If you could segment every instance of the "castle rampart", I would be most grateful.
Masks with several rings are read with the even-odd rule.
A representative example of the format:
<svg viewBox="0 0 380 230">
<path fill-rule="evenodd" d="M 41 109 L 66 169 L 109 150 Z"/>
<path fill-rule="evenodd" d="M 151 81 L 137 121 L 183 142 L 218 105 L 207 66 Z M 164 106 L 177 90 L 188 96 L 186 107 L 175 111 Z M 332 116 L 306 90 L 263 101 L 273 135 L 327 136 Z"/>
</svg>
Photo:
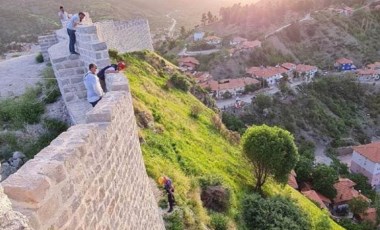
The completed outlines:
<svg viewBox="0 0 380 230">
<path fill-rule="evenodd" d="M 89 24 L 80 27 L 77 31 L 77 49 L 82 55 L 69 55 L 67 41 L 62 30 L 57 32 L 56 37 L 59 42 L 48 49 L 50 59 L 63 97 L 75 125 L 60 135 L 32 159 L 27 162 L 21 169 L 1 183 L 6 197 L 0 190 L 0 219 L 8 216 L 15 211 L 20 212 L 14 221 L 23 221 L 23 225 L 28 225 L 23 218 L 27 217 L 30 227 L 34 229 L 71 229 L 75 230 L 92 229 L 164 229 L 163 221 L 159 214 L 157 205 L 150 187 L 143 160 L 137 133 L 138 129 L 134 115 L 131 96 L 126 78 L 121 74 L 115 74 L 107 80 L 107 87 L 109 91 L 98 104 L 95 108 L 91 108 L 86 100 L 86 94 L 83 84 L 83 76 L 89 63 L 95 63 L 101 67 L 110 63 L 106 43 L 98 39 L 96 26 Z M 9 199 L 12 204 L 12 209 L 9 208 Z"/>
</svg>

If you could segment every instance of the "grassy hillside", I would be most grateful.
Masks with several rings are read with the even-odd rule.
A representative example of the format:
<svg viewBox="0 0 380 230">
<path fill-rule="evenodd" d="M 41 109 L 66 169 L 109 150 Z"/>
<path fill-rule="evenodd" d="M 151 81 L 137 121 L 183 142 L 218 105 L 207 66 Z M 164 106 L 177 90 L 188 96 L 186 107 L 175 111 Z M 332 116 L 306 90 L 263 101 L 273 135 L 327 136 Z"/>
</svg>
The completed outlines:
<svg viewBox="0 0 380 230">
<path fill-rule="evenodd" d="M 179 222 L 183 222 L 183 229 L 200 229 L 206 225 L 209 226 L 210 214 L 202 205 L 200 198 L 200 181 L 206 181 L 211 177 L 216 178 L 231 191 L 231 208 L 225 215 L 240 229 L 244 229 L 238 214 L 241 212 L 240 201 L 245 194 L 252 193 L 254 179 L 252 175 L 252 167 L 241 153 L 241 148 L 237 145 L 231 145 L 215 127 L 211 118 L 216 115 L 215 112 L 205 107 L 193 95 L 168 86 L 169 72 L 173 74 L 176 70 L 171 69 L 170 64 L 166 63 L 153 53 L 139 53 L 122 56 L 130 65 L 126 74 L 129 80 L 134 102 L 135 113 L 141 126 L 146 127 L 140 129 L 140 135 L 145 164 L 149 176 L 155 179 L 162 175 L 167 175 L 172 178 L 176 189 L 176 196 L 180 215 Z M 310 201 L 288 186 L 283 187 L 270 181 L 264 188 L 266 194 L 272 196 L 277 194 L 293 198 L 296 202 L 308 215 L 313 226 L 317 229 L 317 225 L 323 221 L 325 214 Z M 201 108 L 201 112 L 197 118 L 190 115 L 194 106 Z M 331 229 L 341 229 L 337 224 L 330 220 Z M 180 227 L 168 229 L 182 229 Z"/>
</svg>

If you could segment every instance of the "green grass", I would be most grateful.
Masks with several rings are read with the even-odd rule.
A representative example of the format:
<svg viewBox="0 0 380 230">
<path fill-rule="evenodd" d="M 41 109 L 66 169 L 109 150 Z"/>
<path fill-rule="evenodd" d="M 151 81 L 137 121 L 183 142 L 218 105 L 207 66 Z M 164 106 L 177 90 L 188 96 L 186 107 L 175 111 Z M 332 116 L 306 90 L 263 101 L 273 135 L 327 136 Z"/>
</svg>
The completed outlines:
<svg viewBox="0 0 380 230">
<path fill-rule="evenodd" d="M 124 55 L 124 60 L 130 64 L 126 74 L 129 80 L 135 111 L 143 111 L 152 115 L 155 119 L 153 127 L 140 129 L 140 135 L 144 140 L 142 148 L 145 163 L 148 175 L 155 179 L 162 175 L 166 175 L 172 178 L 176 190 L 175 194 L 178 205 L 183 212 L 183 218 L 185 229 L 198 229 L 205 224 L 209 226 L 210 216 L 202 206 L 200 199 L 200 190 L 199 179 L 204 177 L 217 175 L 231 192 L 231 208 L 226 215 L 236 222 L 238 226 L 242 226 L 239 219 L 240 202 L 245 193 L 252 193 L 254 180 L 252 174 L 252 167 L 242 154 L 240 147 L 231 145 L 213 126 L 211 120 L 215 113 L 204 106 L 192 94 L 175 89 L 167 89 L 166 83 L 170 75 L 158 76 L 158 70 L 133 55 Z M 270 181 L 264 188 L 265 192 L 270 195 L 278 194 L 293 197 L 298 203 L 300 207 L 308 213 L 314 227 L 318 222 L 325 214 L 310 201 L 294 190 L 287 186 L 283 187 Z M 203 108 L 201 112 L 196 119 L 190 115 L 192 106 L 199 106 Z M 332 229 L 342 229 L 335 223 L 330 220 Z M 144 56 L 156 56 L 148 53 Z"/>
</svg>

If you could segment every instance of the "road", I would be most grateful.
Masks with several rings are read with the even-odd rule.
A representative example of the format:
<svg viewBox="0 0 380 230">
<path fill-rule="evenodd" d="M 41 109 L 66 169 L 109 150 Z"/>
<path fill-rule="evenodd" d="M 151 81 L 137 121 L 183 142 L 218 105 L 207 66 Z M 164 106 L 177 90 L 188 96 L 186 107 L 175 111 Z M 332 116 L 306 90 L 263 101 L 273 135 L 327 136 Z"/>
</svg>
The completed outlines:
<svg viewBox="0 0 380 230">
<path fill-rule="evenodd" d="M 290 26 L 291 24 L 292 23 L 288 24 L 279 28 L 273 32 L 270 33 L 265 36 L 265 40 L 266 39 L 271 36 L 277 33 Z M 313 19 L 310 14 L 309 12 L 305 17 L 298 21 L 301 22 L 308 20 L 312 20 Z"/>
<path fill-rule="evenodd" d="M 172 23 L 170 27 L 169 28 L 168 34 L 166 35 L 170 38 L 173 38 L 174 34 L 175 26 L 176 28 L 177 20 L 169 15 L 171 15 L 171 13 L 167 14 L 166 17 L 169 17 L 167 18 L 171 19 Z"/>
<path fill-rule="evenodd" d="M 221 50 L 219 49 L 204 50 L 200 51 L 187 51 L 187 48 L 184 48 L 180 53 L 179 51 L 178 56 L 192 56 L 203 55 L 207 55 L 218 52 L 219 51 Z"/>
</svg>

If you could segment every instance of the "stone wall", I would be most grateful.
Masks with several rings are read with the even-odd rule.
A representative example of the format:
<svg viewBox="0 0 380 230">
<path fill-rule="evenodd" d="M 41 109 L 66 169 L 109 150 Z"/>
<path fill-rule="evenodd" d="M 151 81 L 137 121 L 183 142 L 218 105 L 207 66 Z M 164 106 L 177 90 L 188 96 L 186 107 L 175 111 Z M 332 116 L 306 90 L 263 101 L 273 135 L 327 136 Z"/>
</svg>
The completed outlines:
<svg viewBox="0 0 380 230">
<path fill-rule="evenodd" d="M 6 213 L 16 211 L 21 213 L 17 220 L 22 220 L 23 215 L 27 217 L 32 228 L 53 230 L 58 229 L 80 230 L 87 229 L 154 229 L 165 229 L 164 224 L 159 212 L 157 204 L 152 192 L 142 157 L 138 135 L 138 129 L 134 115 L 131 96 L 126 78 L 121 74 L 112 74 L 106 79 L 108 92 L 93 109 L 86 100 L 86 94 L 83 83 L 83 76 L 89 63 L 95 63 L 100 67 L 110 63 L 106 43 L 98 40 L 96 27 L 92 25 L 84 25 L 77 29 L 77 49 L 81 55 L 70 55 L 68 51 L 68 43 L 63 30 L 57 31 L 56 35 L 59 42 L 48 49 L 51 62 L 63 97 L 75 125 L 52 141 L 50 145 L 45 148 L 13 174 L 1 183 L 5 192 L 12 204 L 13 210 L 4 209 Z M 8 199 L 0 192 L 0 199 Z M 0 214 L 3 209 L 0 205 Z"/>
<path fill-rule="evenodd" d="M 41 54 L 43 55 L 44 61 L 48 62 L 50 59 L 48 52 L 48 48 L 49 48 L 55 44 L 59 43 L 58 42 L 57 36 L 54 34 L 49 34 L 51 35 L 39 36 L 38 38 L 38 42 L 40 46 Z"/>
<path fill-rule="evenodd" d="M 153 50 L 152 40 L 148 21 L 144 19 L 136 19 L 138 20 L 122 21 L 107 21 L 99 22 L 95 23 L 97 28 L 98 35 L 100 40 L 106 42 L 109 48 L 117 50 L 122 53 L 126 52 L 130 52 L 142 50 Z"/>
</svg>

